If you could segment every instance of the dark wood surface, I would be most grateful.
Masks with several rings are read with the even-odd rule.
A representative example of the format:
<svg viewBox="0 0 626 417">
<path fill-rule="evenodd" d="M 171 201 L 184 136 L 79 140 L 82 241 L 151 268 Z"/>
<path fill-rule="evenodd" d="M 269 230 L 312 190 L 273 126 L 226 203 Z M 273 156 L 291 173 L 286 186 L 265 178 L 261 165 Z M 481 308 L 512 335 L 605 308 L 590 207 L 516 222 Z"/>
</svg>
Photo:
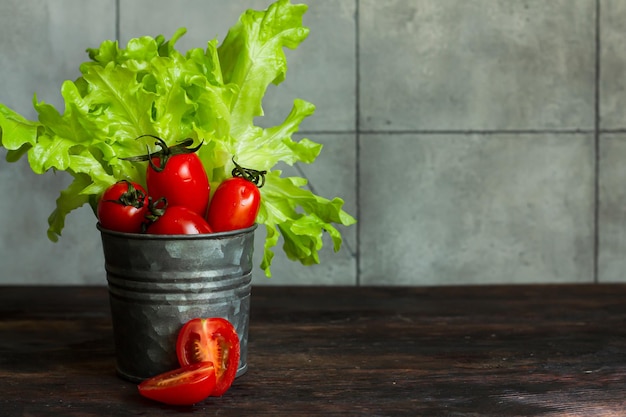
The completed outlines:
<svg viewBox="0 0 626 417">
<path fill-rule="evenodd" d="M 626 285 L 554 285 L 550 286 L 492 286 L 413 288 L 257 287 L 253 288 L 249 348 L 249 369 L 222 398 L 211 398 L 190 408 L 170 407 L 147 400 L 138 395 L 135 385 L 118 378 L 114 370 L 114 348 L 106 287 L 0 287 L 0 416 L 178 416 L 188 414 L 208 416 L 401 416 L 626 416 Z"/>
</svg>

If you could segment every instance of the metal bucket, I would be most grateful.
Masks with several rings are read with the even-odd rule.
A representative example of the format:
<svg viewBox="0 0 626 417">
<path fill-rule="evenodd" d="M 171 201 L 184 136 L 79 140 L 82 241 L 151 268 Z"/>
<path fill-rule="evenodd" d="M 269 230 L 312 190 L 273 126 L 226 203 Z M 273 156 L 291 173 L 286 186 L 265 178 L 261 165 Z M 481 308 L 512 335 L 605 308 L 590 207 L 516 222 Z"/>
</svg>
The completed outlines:
<svg viewBox="0 0 626 417">
<path fill-rule="evenodd" d="M 244 374 L 247 369 L 247 348 L 254 231 L 256 227 L 229 232 L 199 235 L 157 235 L 121 233 L 103 229 L 98 225 L 102 239 L 108 285 L 116 352 L 117 372 L 120 377 L 136 382 L 179 367 L 175 346 L 178 333 L 184 323 L 194 318 L 222 317 L 230 321 L 238 332 L 241 352 L 237 376 Z"/>
</svg>

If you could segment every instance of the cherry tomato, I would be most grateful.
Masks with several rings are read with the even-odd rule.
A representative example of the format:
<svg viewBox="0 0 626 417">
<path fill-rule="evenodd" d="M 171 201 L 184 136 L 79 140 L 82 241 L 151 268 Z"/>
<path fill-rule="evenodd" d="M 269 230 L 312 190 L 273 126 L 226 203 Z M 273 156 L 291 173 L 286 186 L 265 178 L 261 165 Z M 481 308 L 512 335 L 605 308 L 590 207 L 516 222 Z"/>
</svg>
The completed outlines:
<svg viewBox="0 0 626 417">
<path fill-rule="evenodd" d="M 199 157 L 194 153 L 172 155 L 165 159 L 154 157 L 148 167 L 146 177 L 147 186 L 150 196 L 154 199 L 165 198 L 170 206 L 184 206 L 202 216 L 206 216 L 210 193 L 210 184 L 205 170 Z"/>
<path fill-rule="evenodd" d="M 199 362 L 178 369 L 166 372 L 149 379 L 145 380 L 138 385 L 139 393 L 143 396 L 166 404 L 175 405 L 192 405 L 205 399 L 214 391 L 216 380 L 215 368 L 211 362 Z"/>
<path fill-rule="evenodd" d="M 151 234 L 173 235 L 178 234 L 201 234 L 212 233 L 212 230 L 204 218 L 188 208 L 181 206 L 169 206 L 164 209 L 164 213 L 157 218 L 157 219 L 146 228 L 146 233 Z"/>
<path fill-rule="evenodd" d="M 102 195 L 97 205 L 97 215 L 100 225 L 104 228 L 121 232 L 132 233 L 141 233 L 143 225 L 148 221 L 145 217 L 148 212 L 149 203 L 147 194 L 144 188 L 140 185 L 131 181 L 122 180 L 110 186 Z"/>
<path fill-rule="evenodd" d="M 234 381 L 239 364 L 240 354 L 240 341 L 234 328 L 228 320 L 221 318 L 197 318 L 189 321 L 183 326 L 178 335 L 176 349 L 179 362 L 182 366 L 194 363 L 210 361 L 215 365 L 216 385 L 212 395 L 221 396 L 228 390 Z"/>
<path fill-rule="evenodd" d="M 252 182 L 244 178 L 238 177 L 232 177 L 223 181 L 216 189 L 210 203 L 207 215 L 207 220 L 213 231 L 219 232 L 246 228 L 253 225 L 259 210 L 261 197 L 258 187 Z"/>
</svg>

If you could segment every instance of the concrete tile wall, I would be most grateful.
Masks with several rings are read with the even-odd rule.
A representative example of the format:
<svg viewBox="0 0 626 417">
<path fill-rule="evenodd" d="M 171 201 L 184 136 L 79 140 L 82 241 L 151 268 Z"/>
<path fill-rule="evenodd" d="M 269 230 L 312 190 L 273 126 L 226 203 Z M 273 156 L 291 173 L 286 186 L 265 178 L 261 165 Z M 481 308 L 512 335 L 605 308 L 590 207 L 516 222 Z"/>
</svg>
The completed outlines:
<svg viewBox="0 0 626 417">
<path fill-rule="evenodd" d="M 550 282 L 624 282 L 626 242 L 626 118 L 626 3 L 620 0 L 387 0 L 310 0 L 305 22 L 311 29 L 310 37 L 295 51 L 287 51 L 289 69 L 286 82 L 268 91 L 259 125 L 272 126 L 287 114 L 295 97 L 316 103 L 317 113 L 303 123 L 300 135 L 326 145 L 316 165 L 285 168 L 288 173 L 307 177 L 314 191 L 327 197 L 342 196 L 348 211 L 359 218 L 358 225 L 345 229 L 345 246 L 337 255 L 326 245 L 320 266 L 302 267 L 277 254 L 271 280 L 256 271 L 255 285 L 297 284 L 330 285 L 425 285 Z M 84 49 L 116 37 L 123 43 L 138 35 L 169 35 L 182 25 L 189 33 L 177 44 L 183 49 L 204 45 L 207 40 L 222 37 L 245 8 L 265 8 L 272 0 L 223 1 L 219 0 L 113 0 L 94 2 L 75 0 L 5 0 L 0 5 L 0 101 L 33 118 L 30 102 L 33 94 L 62 108 L 58 91 L 61 81 L 77 76 L 78 64 L 87 58 Z M 0 163 L 0 283 L 76 283 L 105 284 L 101 249 L 93 215 L 88 208 L 69 215 L 66 232 L 58 244 L 49 243 L 45 237 L 46 221 L 58 192 L 68 183 L 63 174 L 35 176 L 24 161 L 11 165 Z M 257 259 L 263 234 L 258 233 Z"/>
</svg>

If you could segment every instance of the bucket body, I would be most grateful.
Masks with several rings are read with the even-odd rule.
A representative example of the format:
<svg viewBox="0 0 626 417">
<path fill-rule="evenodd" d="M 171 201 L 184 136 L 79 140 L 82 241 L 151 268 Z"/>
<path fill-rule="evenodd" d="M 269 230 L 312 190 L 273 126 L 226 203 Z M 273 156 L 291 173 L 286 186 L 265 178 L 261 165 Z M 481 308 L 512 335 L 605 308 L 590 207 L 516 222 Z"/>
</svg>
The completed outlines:
<svg viewBox="0 0 626 417">
<path fill-rule="evenodd" d="M 256 227 L 229 232 L 200 235 L 156 235 L 119 233 L 98 227 L 102 238 L 116 352 L 116 367 L 118 375 L 125 379 L 136 382 L 179 367 L 175 346 L 179 330 L 188 321 L 195 318 L 221 317 L 231 321 L 239 336 L 241 353 L 237 376 L 241 375 L 247 371 L 247 349 L 254 231 Z"/>
</svg>

